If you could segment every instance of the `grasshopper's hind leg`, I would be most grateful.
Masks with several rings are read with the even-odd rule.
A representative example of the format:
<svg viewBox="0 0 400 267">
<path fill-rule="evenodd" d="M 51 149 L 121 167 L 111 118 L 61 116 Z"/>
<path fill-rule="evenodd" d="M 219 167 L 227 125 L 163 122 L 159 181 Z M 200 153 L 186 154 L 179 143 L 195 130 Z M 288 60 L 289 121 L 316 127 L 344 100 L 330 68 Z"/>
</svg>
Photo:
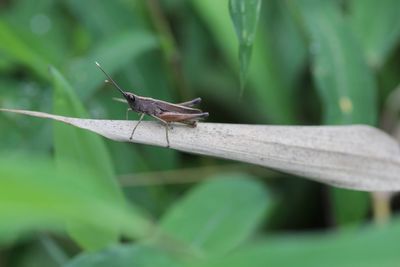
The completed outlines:
<svg viewBox="0 0 400 267">
<path fill-rule="evenodd" d="M 166 132 L 167 147 L 168 149 L 170 146 L 169 137 L 168 133 L 169 131 L 168 129 L 170 125 L 171 124 L 167 122 L 165 125 L 165 131 L 166 129 L 165 134 Z"/>
<path fill-rule="evenodd" d="M 190 120 L 186 121 L 181 121 L 179 122 L 189 126 L 190 127 L 195 128 L 197 125 L 197 121 L 195 120 Z"/>
<path fill-rule="evenodd" d="M 136 129 L 142 120 L 145 114 L 143 113 L 142 113 L 139 120 L 133 129 L 131 135 L 129 139 L 132 140 L 132 138 Z"/>
<path fill-rule="evenodd" d="M 164 124 L 166 132 L 167 148 L 171 147 L 170 146 L 168 131 L 168 128 L 171 127 L 170 123 L 154 115 L 150 115 L 154 118 L 158 120 Z"/>
</svg>

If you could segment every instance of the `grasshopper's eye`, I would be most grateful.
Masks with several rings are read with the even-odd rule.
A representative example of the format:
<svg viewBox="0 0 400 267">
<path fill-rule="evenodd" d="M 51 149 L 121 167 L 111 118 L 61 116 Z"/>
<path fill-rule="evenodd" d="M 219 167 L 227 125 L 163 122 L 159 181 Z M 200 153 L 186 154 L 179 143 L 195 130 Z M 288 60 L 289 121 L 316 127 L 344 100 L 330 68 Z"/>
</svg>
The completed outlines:
<svg viewBox="0 0 400 267">
<path fill-rule="evenodd" d="M 129 100 L 133 102 L 135 101 L 135 96 L 132 94 L 128 94 Z"/>
</svg>

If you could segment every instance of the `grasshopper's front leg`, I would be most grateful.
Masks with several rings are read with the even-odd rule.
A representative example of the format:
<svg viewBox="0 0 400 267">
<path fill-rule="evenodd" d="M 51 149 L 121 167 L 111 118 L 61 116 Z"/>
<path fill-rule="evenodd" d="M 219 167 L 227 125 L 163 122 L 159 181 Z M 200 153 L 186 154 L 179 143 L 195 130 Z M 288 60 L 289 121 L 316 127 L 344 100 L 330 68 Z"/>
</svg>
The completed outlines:
<svg viewBox="0 0 400 267">
<path fill-rule="evenodd" d="M 126 113 L 126 120 L 128 120 L 129 111 L 133 111 L 131 108 L 127 108 Z"/>
<path fill-rule="evenodd" d="M 132 138 L 136 129 L 137 128 L 139 124 L 142 120 L 143 119 L 145 114 L 143 113 L 142 113 L 139 120 L 133 129 L 133 130 L 129 139 L 132 140 Z"/>
</svg>

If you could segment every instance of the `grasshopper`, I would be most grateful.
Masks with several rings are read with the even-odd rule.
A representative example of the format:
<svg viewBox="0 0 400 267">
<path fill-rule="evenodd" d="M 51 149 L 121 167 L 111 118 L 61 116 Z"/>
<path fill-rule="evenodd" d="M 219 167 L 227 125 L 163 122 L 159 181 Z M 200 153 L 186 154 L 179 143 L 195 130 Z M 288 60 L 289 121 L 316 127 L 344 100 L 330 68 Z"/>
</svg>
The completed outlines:
<svg viewBox="0 0 400 267">
<path fill-rule="evenodd" d="M 199 120 L 208 117 L 209 113 L 192 107 L 201 102 L 201 98 L 196 98 L 186 102 L 175 104 L 160 100 L 147 97 L 143 97 L 123 90 L 121 88 L 101 66 L 98 62 L 95 62 L 99 69 L 104 73 L 107 78 L 106 82 L 111 82 L 117 90 L 121 93 L 129 107 L 128 108 L 126 114 L 127 120 L 129 111 L 133 111 L 139 113 L 140 117 L 133 129 L 129 139 L 132 140 L 135 130 L 143 119 L 145 115 L 148 115 L 163 123 L 165 127 L 165 131 L 168 148 L 170 146 L 168 130 L 172 122 L 177 122 L 185 124 L 191 127 L 196 127 Z"/>
</svg>

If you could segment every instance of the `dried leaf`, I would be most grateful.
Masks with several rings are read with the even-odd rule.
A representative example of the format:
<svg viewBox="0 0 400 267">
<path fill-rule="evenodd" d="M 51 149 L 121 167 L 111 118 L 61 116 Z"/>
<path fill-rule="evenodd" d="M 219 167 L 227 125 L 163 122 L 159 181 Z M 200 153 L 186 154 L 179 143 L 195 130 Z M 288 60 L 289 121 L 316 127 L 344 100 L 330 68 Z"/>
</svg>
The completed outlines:
<svg viewBox="0 0 400 267">
<path fill-rule="evenodd" d="M 304 177 L 327 184 L 344 188 L 367 191 L 391 191 L 400 190 L 400 146 L 394 139 L 378 129 L 364 125 L 332 126 L 277 126 L 207 123 L 199 123 L 197 128 L 189 128 L 182 125 L 174 125 L 169 134 L 171 148 L 182 151 L 240 161 L 263 166 Z M 161 146 L 166 146 L 165 131 L 164 126 L 156 122 L 142 122 L 135 132 L 133 140 L 129 140 L 130 134 L 137 121 L 103 120 L 83 119 L 66 117 L 39 112 L 22 110 L 0 109 L 4 111 L 51 119 L 92 131 L 112 140 L 123 142 L 133 142 Z"/>
</svg>

